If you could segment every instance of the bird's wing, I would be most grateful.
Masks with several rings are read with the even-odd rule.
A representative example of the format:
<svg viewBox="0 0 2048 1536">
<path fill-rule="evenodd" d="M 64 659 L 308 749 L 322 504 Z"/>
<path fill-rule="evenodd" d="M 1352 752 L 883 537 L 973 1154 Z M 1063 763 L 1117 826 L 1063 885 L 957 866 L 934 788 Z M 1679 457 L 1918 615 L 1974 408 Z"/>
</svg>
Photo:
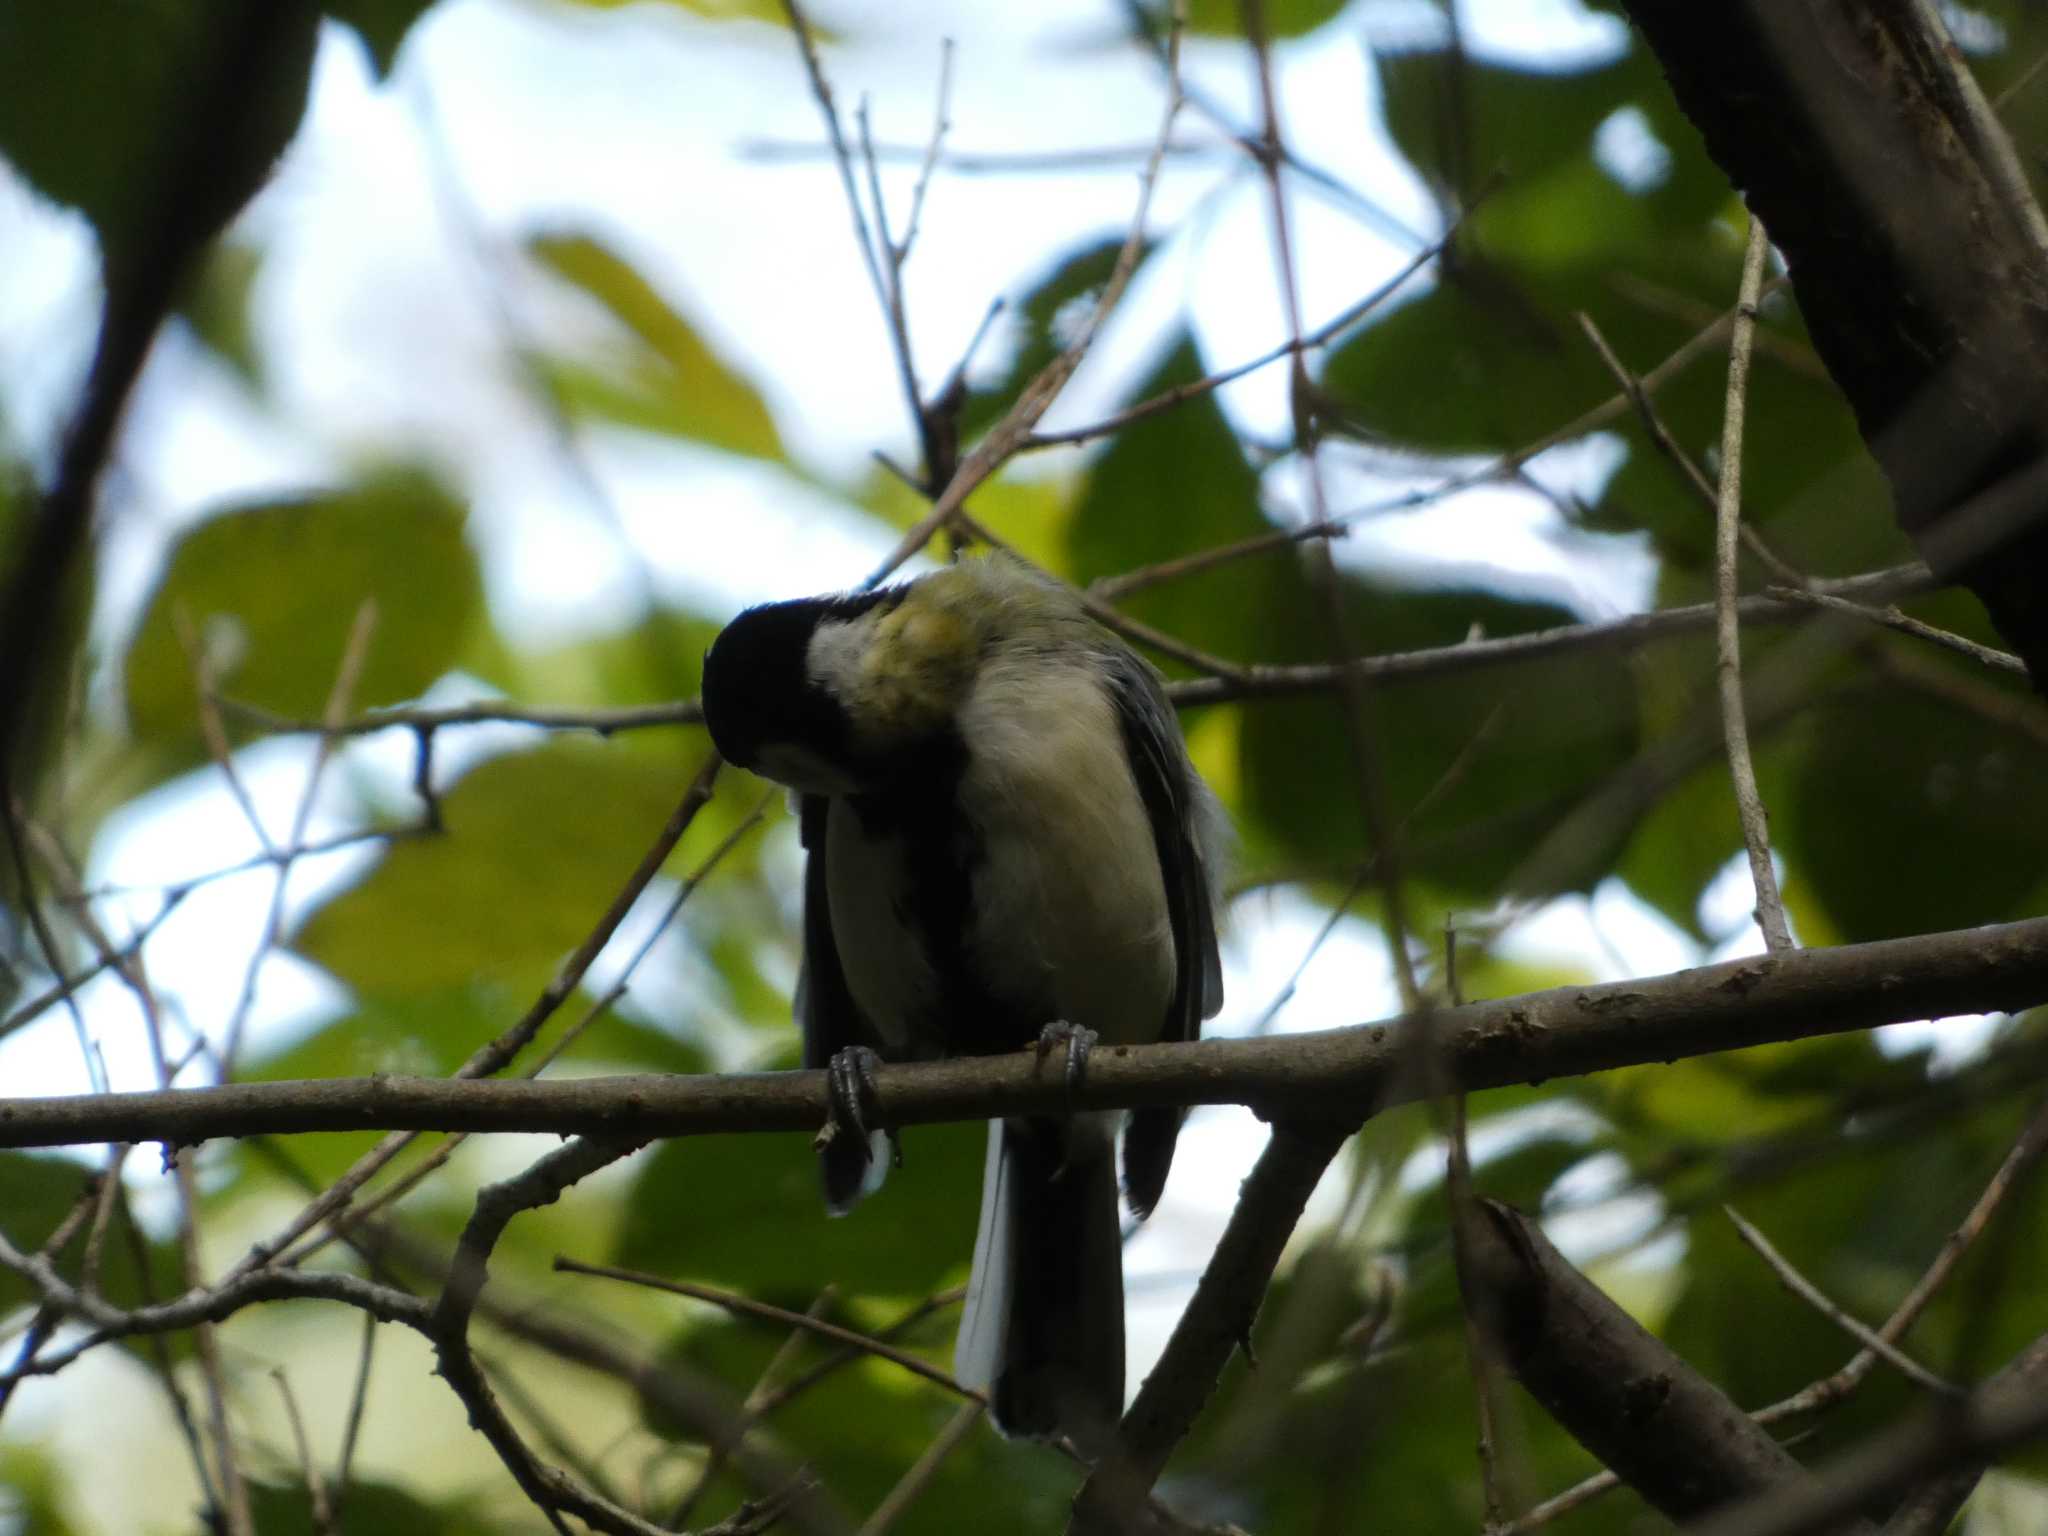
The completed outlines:
<svg viewBox="0 0 2048 1536">
<path fill-rule="evenodd" d="M 867 1030 L 846 982 L 834 936 L 827 891 L 826 818 L 830 802 L 822 795 L 805 795 L 798 798 L 801 839 L 807 855 L 804 889 L 802 959 L 793 1010 L 802 1035 L 804 1067 L 823 1069 L 840 1050 L 867 1042 Z"/>
<path fill-rule="evenodd" d="M 801 837 L 807 852 L 804 898 L 803 955 L 792 1007 L 802 1035 L 804 1067 L 824 1070 L 847 1047 L 868 1044 L 872 1033 L 851 995 L 843 970 L 832 926 L 827 885 L 826 820 L 830 803 L 824 796 L 802 796 L 799 802 Z M 820 1173 L 828 1209 L 836 1215 L 845 1213 L 882 1183 L 890 1163 L 888 1132 L 876 1128 L 865 1139 L 846 1134 L 823 1141 L 819 1149 Z"/>
<path fill-rule="evenodd" d="M 1210 884 L 1196 827 L 1198 793 L 1170 705 L 1157 674 L 1136 654 L 1119 650 L 1111 655 L 1108 670 L 1111 694 L 1133 776 L 1151 825 L 1162 874 L 1176 957 L 1176 985 L 1158 1037 L 1163 1040 L 1195 1040 L 1202 1020 L 1215 1014 L 1222 1001 L 1222 981 Z M 1124 1154 L 1126 1194 L 1138 1215 L 1148 1214 L 1163 1188 L 1181 1118 L 1179 1109 L 1157 1108 L 1136 1112 L 1127 1131 Z"/>
</svg>

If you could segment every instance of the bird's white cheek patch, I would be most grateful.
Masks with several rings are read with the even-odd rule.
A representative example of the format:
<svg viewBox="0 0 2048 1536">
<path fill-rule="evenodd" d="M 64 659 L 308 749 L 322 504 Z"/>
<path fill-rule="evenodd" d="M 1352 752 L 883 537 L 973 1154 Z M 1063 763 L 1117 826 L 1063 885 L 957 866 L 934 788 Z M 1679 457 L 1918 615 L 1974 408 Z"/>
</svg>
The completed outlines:
<svg viewBox="0 0 2048 1536">
<path fill-rule="evenodd" d="M 823 688 L 843 705 L 850 704 L 858 695 L 864 658 L 873 633 L 873 619 L 864 615 L 854 620 L 829 620 L 821 622 L 814 629 L 806 651 L 806 671 L 811 681 Z"/>
</svg>

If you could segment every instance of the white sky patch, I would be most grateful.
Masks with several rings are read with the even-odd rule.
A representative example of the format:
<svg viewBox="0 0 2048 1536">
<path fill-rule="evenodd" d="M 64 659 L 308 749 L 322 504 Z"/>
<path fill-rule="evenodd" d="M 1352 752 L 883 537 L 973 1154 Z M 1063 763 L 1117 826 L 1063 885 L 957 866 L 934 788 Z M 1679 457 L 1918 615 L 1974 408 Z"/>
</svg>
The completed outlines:
<svg viewBox="0 0 2048 1536">
<path fill-rule="evenodd" d="M 1634 194 L 1647 193 L 1667 180 L 1673 160 L 1669 150 L 1654 132 L 1641 109 L 1630 104 L 1618 109 L 1599 125 L 1595 133 L 1593 151 L 1596 162 L 1625 189 Z"/>
</svg>

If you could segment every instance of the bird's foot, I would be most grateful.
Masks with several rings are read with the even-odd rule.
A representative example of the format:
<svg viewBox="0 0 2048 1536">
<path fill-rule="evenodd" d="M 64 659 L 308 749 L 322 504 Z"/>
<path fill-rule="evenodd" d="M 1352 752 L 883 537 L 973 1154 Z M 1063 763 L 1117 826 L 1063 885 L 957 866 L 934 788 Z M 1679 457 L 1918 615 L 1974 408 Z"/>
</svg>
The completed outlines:
<svg viewBox="0 0 2048 1536">
<path fill-rule="evenodd" d="M 1072 1109 L 1085 1076 L 1087 1059 L 1100 1038 L 1095 1030 L 1064 1021 L 1055 1021 L 1044 1026 L 1034 1046 L 1038 1058 L 1041 1062 L 1051 1052 L 1064 1046 L 1066 1053 L 1064 1077 L 1069 1110 Z"/>
<path fill-rule="evenodd" d="M 881 1056 L 869 1047 L 853 1045 L 834 1054 L 827 1063 L 828 1115 L 813 1144 L 822 1153 L 843 1135 L 851 1138 L 860 1148 L 860 1159 L 864 1164 L 869 1158 L 870 1120 L 878 1105 L 877 1069 L 883 1064 Z"/>
<path fill-rule="evenodd" d="M 876 1165 L 883 1135 L 870 1128 L 879 1106 L 875 1075 L 882 1059 L 870 1048 L 855 1046 L 836 1053 L 827 1064 L 828 1106 L 826 1121 L 814 1139 L 828 1208 L 835 1214 L 843 1214 L 880 1183 L 888 1165 Z M 902 1157 L 893 1130 L 885 1133 L 897 1166 Z"/>
</svg>

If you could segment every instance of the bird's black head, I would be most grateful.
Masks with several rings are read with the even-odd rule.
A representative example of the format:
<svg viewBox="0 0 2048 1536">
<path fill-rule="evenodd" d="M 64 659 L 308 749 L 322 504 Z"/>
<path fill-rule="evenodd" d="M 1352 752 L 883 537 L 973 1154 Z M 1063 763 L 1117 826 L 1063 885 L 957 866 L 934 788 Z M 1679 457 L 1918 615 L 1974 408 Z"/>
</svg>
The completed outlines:
<svg viewBox="0 0 2048 1536">
<path fill-rule="evenodd" d="M 848 597 L 810 598 L 759 606 L 743 611 L 716 637 L 704 661 L 702 695 L 705 721 L 715 746 L 727 761 L 805 792 L 838 793 L 851 788 L 858 774 L 851 722 L 841 702 L 820 682 L 812 662 L 812 644 L 821 624 L 849 624 L 898 597 L 898 592 L 884 591 Z"/>
</svg>

